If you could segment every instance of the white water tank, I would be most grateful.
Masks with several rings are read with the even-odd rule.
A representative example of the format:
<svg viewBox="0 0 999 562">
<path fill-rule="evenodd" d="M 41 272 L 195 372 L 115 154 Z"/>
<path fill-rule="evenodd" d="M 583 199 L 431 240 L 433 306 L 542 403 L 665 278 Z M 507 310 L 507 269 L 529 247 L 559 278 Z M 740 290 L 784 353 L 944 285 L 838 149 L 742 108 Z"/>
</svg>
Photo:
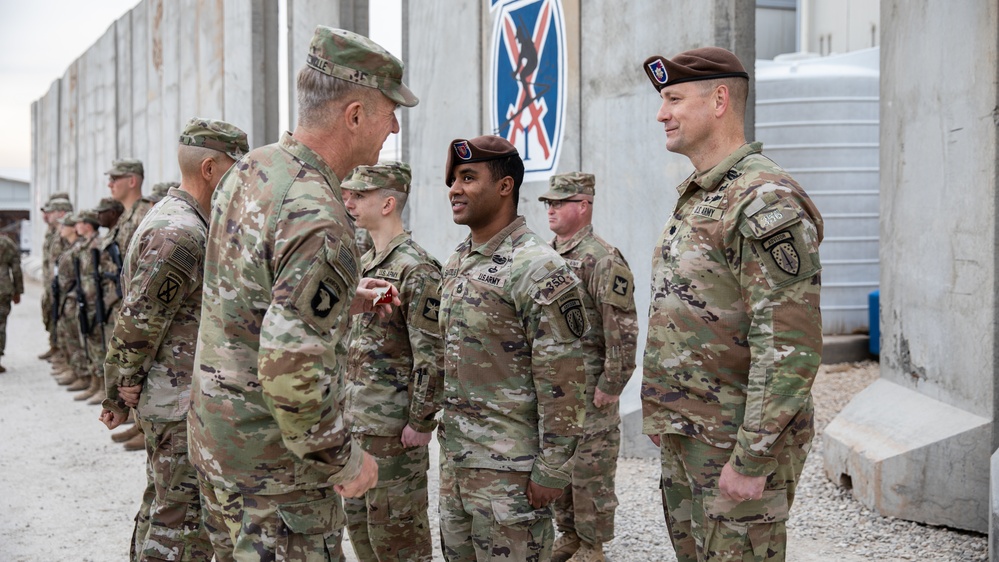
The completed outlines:
<svg viewBox="0 0 999 562">
<path fill-rule="evenodd" d="M 764 153 L 789 172 L 802 186 L 815 203 L 824 219 L 825 227 L 820 253 L 823 268 L 821 302 L 824 334 L 845 334 L 865 332 L 869 329 L 868 312 L 868 295 L 879 286 L 879 48 L 873 48 L 841 55 L 821 57 L 798 54 L 778 56 L 775 60 L 756 60 L 756 139 L 764 143 Z"/>
</svg>

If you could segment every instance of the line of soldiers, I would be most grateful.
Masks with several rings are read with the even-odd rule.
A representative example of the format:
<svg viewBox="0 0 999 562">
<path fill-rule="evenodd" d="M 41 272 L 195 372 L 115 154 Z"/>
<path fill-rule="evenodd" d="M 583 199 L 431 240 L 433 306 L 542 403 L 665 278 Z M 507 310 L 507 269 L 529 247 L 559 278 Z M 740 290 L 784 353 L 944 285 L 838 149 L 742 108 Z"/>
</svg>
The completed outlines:
<svg viewBox="0 0 999 562">
<path fill-rule="evenodd" d="M 553 176 L 541 197 L 555 239 L 545 242 L 518 213 L 525 163 L 512 143 L 495 135 L 455 139 L 448 145 L 444 176 L 453 221 L 470 232 L 443 265 L 414 242 L 400 215 L 410 194 L 411 169 L 403 162 L 375 163 L 385 138 L 400 130 L 396 110 L 419 102 L 402 80 L 402 63 L 371 40 L 350 32 L 318 26 L 298 78 L 299 124 L 276 143 L 248 152 L 245 133 L 225 122 L 194 118 L 181 133 L 178 160 L 182 181 L 137 225 L 142 171 L 140 162 L 118 161 L 109 173 L 112 199 L 68 219 L 48 306 L 58 309 L 53 359 L 65 382 L 103 399 L 100 420 L 112 430 L 133 416 L 147 451 L 147 485 L 133 530 L 131 560 L 343 560 L 341 540 L 345 526 L 358 558 L 368 561 L 431 560 L 427 486 L 428 444 L 435 430 L 441 446 L 440 543 L 448 562 L 496 560 L 603 562 L 603 544 L 613 538 L 614 483 L 620 440 L 618 398 L 635 366 L 637 330 L 633 276 L 622 254 L 592 232 L 596 178 L 581 171 Z M 658 119 L 666 125 L 667 149 L 687 155 L 701 172 L 688 179 L 653 258 L 653 296 L 643 389 L 646 433 L 662 450 L 662 495 L 667 524 L 680 560 L 783 560 L 784 524 L 811 435 L 810 385 L 819 361 L 822 323 L 818 314 L 820 218 L 801 188 L 741 135 L 748 74 L 729 51 L 710 48 L 646 61 L 646 71 L 663 100 Z M 366 229 L 373 246 L 362 255 L 355 242 L 358 227 Z M 69 202 L 60 196 L 47 204 L 50 213 Z M 105 253 L 118 271 L 105 277 Z"/>
<path fill-rule="evenodd" d="M 77 393 L 75 400 L 87 400 L 89 404 L 99 404 L 105 399 L 104 362 L 108 339 L 118 313 L 123 293 L 121 282 L 122 261 L 133 232 L 153 203 L 141 193 L 144 174 L 142 162 L 132 159 L 115 160 L 107 173 L 111 197 L 102 198 L 95 208 L 74 212 L 67 193 L 54 193 L 41 209 L 48 227 L 43 248 L 43 283 L 42 312 L 51 347 L 39 358 L 50 360 L 58 383 Z M 142 434 L 134 427 L 112 437 L 115 441 L 124 443 L 126 450 L 144 450 Z"/>
</svg>

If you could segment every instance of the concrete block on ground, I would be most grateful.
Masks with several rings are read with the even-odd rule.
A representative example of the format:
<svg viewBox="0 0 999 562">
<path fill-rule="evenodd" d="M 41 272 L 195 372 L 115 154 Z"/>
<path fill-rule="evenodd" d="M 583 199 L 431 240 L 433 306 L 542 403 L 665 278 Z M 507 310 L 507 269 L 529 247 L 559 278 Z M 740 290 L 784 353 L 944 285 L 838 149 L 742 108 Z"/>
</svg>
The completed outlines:
<svg viewBox="0 0 999 562">
<path fill-rule="evenodd" d="M 824 470 L 832 481 L 844 483 L 848 479 L 855 498 L 881 515 L 980 532 L 988 531 L 989 503 L 983 492 L 989 485 L 988 472 L 981 469 L 987 463 L 992 452 L 990 444 L 991 420 L 933 399 L 884 379 L 880 379 L 857 395 L 824 430 Z"/>
<path fill-rule="evenodd" d="M 869 352 L 869 335 L 824 335 L 823 341 L 822 364 L 831 364 L 862 361 L 869 359 L 877 359 Z"/>
</svg>

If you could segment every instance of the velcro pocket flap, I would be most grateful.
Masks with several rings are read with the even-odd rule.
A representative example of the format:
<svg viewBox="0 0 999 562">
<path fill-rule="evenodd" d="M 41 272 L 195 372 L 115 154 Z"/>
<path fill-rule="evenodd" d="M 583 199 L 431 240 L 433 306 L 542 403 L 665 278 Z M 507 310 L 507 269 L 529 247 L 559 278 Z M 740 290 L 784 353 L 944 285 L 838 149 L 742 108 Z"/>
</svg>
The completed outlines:
<svg viewBox="0 0 999 562">
<path fill-rule="evenodd" d="M 280 517 L 289 530 L 296 534 L 309 535 L 328 535 L 332 530 L 343 527 L 345 523 L 345 517 L 341 508 L 339 497 L 334 494 L 324 499 L 281 505 L 277 510 Z"/>
</svg>

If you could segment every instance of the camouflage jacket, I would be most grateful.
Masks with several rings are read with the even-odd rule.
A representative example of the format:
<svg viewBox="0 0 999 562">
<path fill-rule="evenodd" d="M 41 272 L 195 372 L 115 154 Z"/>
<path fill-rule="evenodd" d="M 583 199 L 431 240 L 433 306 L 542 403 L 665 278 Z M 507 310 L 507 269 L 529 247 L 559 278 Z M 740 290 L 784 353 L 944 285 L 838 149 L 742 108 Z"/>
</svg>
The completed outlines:
<svg viewBox="0 0 999 562">
<path fill-rule="evenodd" d="M 278 494 L 300 489 L 314 489 L 352 480 L 359 476 L 363 450 L 353 446 L 343 415 L 343 386 L 350 307 L 359 279 L 352 221 L 343 207 L 339 178 L 317 154 L 285 132 L 279 143 L 254 150 L 227 172 L 214 195 L 205 260 L 203 309 L 196 353 L 189 432 L 191 459 L 204 478 L 217 487 L 260 494 Z"/>
<path fill-rule="evenodd" d="M 102 286 L 106 309 L 110 314 L 120 299 L 114 277 L 120 273 L 113 259 L 111 246 L 116 243 L 119 255 L 122 261 L 122 268 L 132 238 L 140 223 L 153 205 L 147 198 L 142 197 L 121 215 L 117 221 L 102 238 L 100 269 L 104 278 Z M 121 286 L 124 293 L 124 285 Z"/>
<path fill-rule="evenodd" d="M 780 436 L 790 424 L 812 423 L 811 386 L 821 358 L 820 267 L 818 249 L 824 227 L 819 213 L 800 186 L 784 171 L 760 153 L 761 145 L 755 142 L 740 148 L 706 173 L 693 175 L 678 187 L 680 198 L 655 250 L 652 264 L 653 280 L 642 390 L 645 434 L 676 433 L 691 436 L 713 446 L 733 450 L 730 462 L 739 473 L 752 476 L 770 475 L 777 466 L 776 457 L 784 443 Z"/>
<path fill-rule="evenodd" d="M 23 285 L 22 273 L 20 264 L 21 260 L 20 252 L 16 245 L 11 239 L 4 235 L 0 235 L 0 299 L 10 300 L 15 295 L 19 295 L 24 292 Z"/>
<path fill-rule="evenodd" d="M 78 258 L 80 278 L 85 298 L 86 306 L 88 317 L 88 325 L 92 326 L 95 313 L 95 306 L 97 295 L 97 285 L 93 276 L 92 277 L 93 263 L 91 249 L 98 248 L 102 237 L 96 232 L 88 237 L 81 237 L 83 240 L 76 256 Z M 75 269 L 72 272 L 75 278 Z"/>
<path fill-rule="evenodd" d="M 443 387 L 443 347 L 438 320 L 440 301 L 440 263 L 412 240 L 410 233 L 403 233 L 391 240 L 383 252 L 377 254 L 373 248 L 362 257 L 363 276 L 384 279 L 396 285 L 400 292 L 401 307 L 394 308 L 390 316 L 381 319 L 374 311 L 355 317 L 351 333 L 347 370 L 347 408 L 353 433 L 381 436 L 399 436 L 407 423 L 420 432 L 431 432 L 436 426 L 435 414 L 440 410 Z"/>
<path fill-rule="evenodd" d="M 55 275 L 55 269 L 63 252 L 69 248 L 70 246 L 62 236 L 57 231 L 55 236 L 49 242 L 46 249 L 48 258 L 45 264 L 43 264 L 43 273 L 45 282 L 50 284 Z"/>
<path fill-rule="evenodd" d="M 76 300 L 76 281 L 73 261 L 74 257 L 79 257 L 86 246 L 87 241 L 83 237 L 79 237 L 71 244 L 67 243 L 64 238 L 65 249 L 60 253 L 56 262 L 57 266 L 56 271 L 62 303 L 69 299 Z"/>
<path fill-rule="evenodd" d="M 137 411 L 138 418 L 157 423 L 184 420 L 189 409 L 191 380 L 202 300 L 202 275 L 207 229 L 207 214 L 191 194 L 175 188 L 141 222 L 125 257 L 122 281 L 125 294 L 113 330 L 108 339 L 108 350 L 104 366 L 107 397 L 103 407 L 125 412 L 124 403 L 118 403 L 118 387 L 143 384 Z"/>
<path fill-rule="evenodd" d="M 54 264 L 59 254 L 53 255 L 54 245 L 57 240 L 61 241 L 62 239 L 58 232 L 60 228 L 58 224 L 47 225 L 44 239 L 42 247 L 42 282 L 47 286 L 51 281 Z"/>
<path fill-rule="evenodd" d="M 578 281 L 564 261 L 519 217 L 484 245 L 474 246 L 468 237 L 445 264 L 442 289 L 440 323 L 445 342 L 445 377 L 442 454 L 459 467 L 531 472 L 531 480 L 542 486 L 560 488 L 569 484 L 576 444 L 585 419 L 585 372 L 581 338 L 588 328 Z"/>
<path fill-rule="evenodd" d="M 594 388 L 615 396 L 620 395 L 634 371 L 638 332 L 637 314 L 634 299 L 634 282 L 633 275 L 626 261 L 618 250 L 593 233 L 592 225 L 587 225 L 562 244 L 552 241 L 552 245 L 581 281 L 583 304 L 591 328 L 582 338 L 587 374 L 587 415 L 586 428 L 588 432 L 598 432 L 616 427 L 620 424 L 619 407 L 617 403 L 598 409 L 593 404 Z"/>
</svg>

